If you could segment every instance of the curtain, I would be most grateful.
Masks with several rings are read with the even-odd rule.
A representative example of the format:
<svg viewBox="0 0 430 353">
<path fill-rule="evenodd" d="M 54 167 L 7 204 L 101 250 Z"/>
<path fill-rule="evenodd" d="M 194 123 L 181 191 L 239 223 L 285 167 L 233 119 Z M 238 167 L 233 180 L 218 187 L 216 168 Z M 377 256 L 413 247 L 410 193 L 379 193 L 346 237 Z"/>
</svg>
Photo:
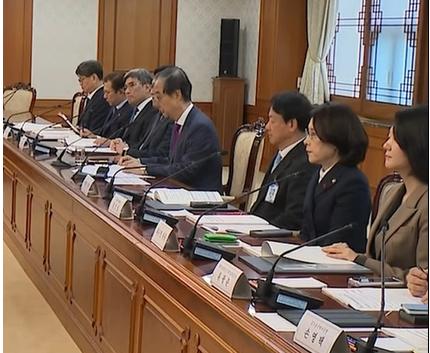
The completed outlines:
<svg viewBox="0 0 430 353">
<path fill-rule="evenodd" d="M 329 100 L 329 90 L 326 60 L 327 55 L 335 33 L 336 17 L 338 9 L 338 0 L 307 0 L 307 10 L 308 50 L 306 56 L 305 63 L 300 86 L 300 92 L 307 96 L 311 103 L 315 104 L 319 104 Z"/>
</svg>

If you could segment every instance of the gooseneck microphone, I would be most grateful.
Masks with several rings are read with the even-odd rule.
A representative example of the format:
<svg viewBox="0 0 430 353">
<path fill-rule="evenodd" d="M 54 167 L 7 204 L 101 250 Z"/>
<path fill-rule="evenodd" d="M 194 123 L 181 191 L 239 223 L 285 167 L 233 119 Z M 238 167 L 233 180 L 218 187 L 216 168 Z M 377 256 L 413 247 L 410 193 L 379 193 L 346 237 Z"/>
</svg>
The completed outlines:
<svg viewBox="0 0 430 353">
<path fill-rule="evenodd" d="M 123 167 L 117 170 L 112 176 L 107 186 L 105 191 L 105 195 L 103 197 L 104 199 L 108 199 L 112 198 L 113 189 L 114 183 L 115 178 L 117 174 L 125 170 L 142 169 L 147 167 L 143 165 L 139 165 L 141 166 L 137 166 Z"/>
<path fill-rule="evenodd" d="M 344 226 L 312 239 L 297 246 L 291 249 L 285 251 L 279 255 L 268 273 L 265 281 L 260 284 L 257 290 L 257 296 L 267 303 L 272 294 L 272 283 L 276 268 L 277 265 L 282 258 L 286 255 L 296 251 L 306 246 L 312 245 L 320 241 L 334 236 L 342 232 L 348 231 L 353 229 L 353 224 L 350 223 Z"/>
<path fill-rule="evenodd" d="M 57 157 L 54 161 L 51 162 L 51 165 L 58 168 L 68 168 L 72 167 L 72 165 L 68 163 L 63 161 L 62 159 L 66 152 L 67 148 L 73 145 L 83 139 L 85 138 L 83 137 L 79 137 L 79 138 L 75 140 L 69 144 L 65 146 L 65 147 Z"/>
<path fill-rule="evenodd" d="M 227 151 L 217 151 L 201 159 L 196 161 L 192 161 L 187 165 L 174 173 L 169 175 L 150 185 L 150 186 L 145 192 L 139 205 L 138 205 L 136 214 L 141 217 L 143 213 L 146 200 L 149 193 L 153 188 L 174 177 L 189 169 L 190 168 L 195 166 L 215 157 L 219 156 L 223 156 L 227 154 Z"/>
<path fill-rule="evenodd" d="M 258 188 L 245 192 L 235 197 L 231 200 L 224 202 L 220 204 L 216 205 L 200 214 L 193 226 L 192 230 L 188 236 L 184 241 L 182 251 L 185 255 L 192 255 L 195 250 L 195 242 L 194 240 L 198 225 L 203 216 L 218 209 L 244 198 L 265 188 L 271 185 L 287 179 L 301 175 L 304 171 L 296 171 L 298 172 L 291 173 L 280 178 L 275 179 L 263 185 Z M 218 246 L 213 248 L 214 251 L 219 250 Z"/>
</svg>

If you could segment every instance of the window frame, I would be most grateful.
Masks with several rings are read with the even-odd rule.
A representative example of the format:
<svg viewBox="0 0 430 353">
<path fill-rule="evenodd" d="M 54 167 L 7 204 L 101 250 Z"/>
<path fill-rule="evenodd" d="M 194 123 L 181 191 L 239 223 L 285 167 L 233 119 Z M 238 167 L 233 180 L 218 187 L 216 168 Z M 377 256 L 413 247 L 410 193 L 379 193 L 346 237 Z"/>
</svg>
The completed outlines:
<svg viewBox="0 0 430 353">
<path fill-rule="evenodd" d="M 330 94 L 331 101 L 347 104 L 359 115 L 368 118 L 384 120 L 392 120 L 396 111 L 407 106 L 395 104 L 370 101 L 366 99 L 366 91 L 368 75 L 368 66 L 370 54 L 370 48 L 369 43 L 370 39 L 371 11 L 371 6 L 372 0 L 365 0 L 364 35 L 364 45 L 363 62 L 361 68 L 360 97 L 356 98 Z M 415 70 L 413 100 L 412 105 L 424 103 L 428 103 L 428 4 L 428 0 L 421 0 L 420 3 L 417 33 L 417 43 L 415 61 Z"/>
</svg>

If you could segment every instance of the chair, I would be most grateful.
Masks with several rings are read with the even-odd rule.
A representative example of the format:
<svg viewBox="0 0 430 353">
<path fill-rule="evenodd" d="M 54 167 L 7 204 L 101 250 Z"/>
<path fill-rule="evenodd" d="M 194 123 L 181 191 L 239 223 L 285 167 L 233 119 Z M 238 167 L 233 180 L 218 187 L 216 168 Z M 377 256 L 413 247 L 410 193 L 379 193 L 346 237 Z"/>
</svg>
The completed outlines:
<svg viewBox="0 0 430 353">
<path fill-rule="evenodd" d="M 224 187 L 224 194 L 231 196 L 237 196 L 252 189 L 254 185 L 259 168 L 261 163 L 264 144 L 264 134 L 265 122 L 261 119 L 252 124 L 245 124 L 238 129 L 233 137 L 231 148 L 230 160 L 227 184 Z M 240 203 L 241 209 L 249 209 L 249 200 Z"/>
<path fill-rule="evenodd" d="M 3 95 L 3 110 L 4 118 L 7 119 L 10 117 L 10 122 L 21 122 L 33 117 L 33 108 L 35 103 L 36 97 L 36 90 L 27 84 L 21 83 L 16 84 L 5 88 Z"/>
<path fill-rule="evenodd" d="M 402 182 L 402 178 L 401 177 L 398 173 L 394 172 L 394 173 L 388 175 L 383 178 L 379 183 L 376 190 L 373 201 L 371 217 L 371 224 L 374 221 L 378 212 L 379 207 L 380 203 L 380 200 L 383 199 L 388 190 L 398 183 Z"/>
<path fill-rule="evenodd" d="M 79 125 L 78 124 L 79 115 L 81 114 L 84 108 L 85 104 L 86 96 L 81 92 L 77 92 L 73 95 L 72 102 L 71 119 L 71 123 L 75 126 Z"/>
</svg>

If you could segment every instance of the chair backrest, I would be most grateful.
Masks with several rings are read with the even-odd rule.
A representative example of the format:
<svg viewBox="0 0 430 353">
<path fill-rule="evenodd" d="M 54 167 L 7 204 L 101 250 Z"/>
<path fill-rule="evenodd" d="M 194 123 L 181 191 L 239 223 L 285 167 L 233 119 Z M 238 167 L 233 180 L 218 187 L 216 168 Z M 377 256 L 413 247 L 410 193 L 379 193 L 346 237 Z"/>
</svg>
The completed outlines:
<svg viewBox="0 0 430 353">
<path fill-rule="evenodd" d="M 401 177 L 398 173 L 395 172 L 386 176 L 382 179 L 381 180 L 378 185 L 374 196 L 372 208 L 371 222 L 372 224 L 377 215 L 380 204 L 380 200 L 383 199 L 386 194 L 390 189 L 390 188 L 399 183 L 403 181 Z"/>
<path fill-rule="evenodd" d="M 264 130 L 265 124 L 263 120 L 259 120 L 252 124 L 245 124 L 238 129 L 233 137 L 231 148 L 229 171 L 227 183 L 224 190 L 227 195 L 233 196 L 237 196 L 247 191 L 251 190 L 256 173 L 258 170 L 261 163 L 263 150 Z"/>
<path fill-rule="evenodd" d="M 79 116 L 83 110 L 86 97 L 85 96 L 82 92 L 76 92 L 73 96 L 72 101 L 71 122 L 74 126 L 78 126 L 78 122 Z"/>
<path fill-rule="evenodd" d="M 4 118 L 10 118 L 10 122 L 20 122 L 28 119 L 34 116 L 33 113 L 33 108 L 35 103 L 36 97 L 36 90 L 30 86 L 22 83 L 19 83 L 12 86 L 6 87 L 3 93 L 3 104 Z"/>
</svg>

